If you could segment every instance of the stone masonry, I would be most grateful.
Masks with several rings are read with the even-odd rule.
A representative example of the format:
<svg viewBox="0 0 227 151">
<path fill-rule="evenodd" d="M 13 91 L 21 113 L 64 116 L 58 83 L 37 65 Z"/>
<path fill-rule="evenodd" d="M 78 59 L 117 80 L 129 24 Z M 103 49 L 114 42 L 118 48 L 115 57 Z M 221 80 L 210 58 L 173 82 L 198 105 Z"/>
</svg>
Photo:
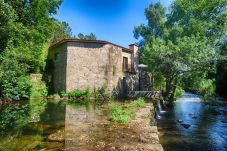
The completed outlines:
<svg viewBox="0 0 227 151">
<path fill-rule="evenodd" d="M 120 93 L 124 87 L 123 82 L 124 77 L 132 77 L 136 75 L 138 68 L 138 59 L 137 55 L 138 51 L 138 47 L 134 45 L 130 45 L 130 49 L 119 46 L 106 41 L 90 40 L 69 39 L 65 39 L 53 45 L 49 49 L 49 60 L 51 60 L 54 66 L 52 81 L 53 79 L 54 90 L 57 92 L 65 91 L 68 92 L 72 91 L 76 89 L 98 88 L 104 85 L 107 85 L 109 90 L 116 90 Z M 123 70 L 123 57 L 126 57 L 128 61 L 128 70 L 126 71 Z M 133 86 L 134 83 L 138 85 L 138 80 L 134 80 L 135 82 L 130 82 L 130 87 L 135 88 L 139 86 Z"/>
</svg>

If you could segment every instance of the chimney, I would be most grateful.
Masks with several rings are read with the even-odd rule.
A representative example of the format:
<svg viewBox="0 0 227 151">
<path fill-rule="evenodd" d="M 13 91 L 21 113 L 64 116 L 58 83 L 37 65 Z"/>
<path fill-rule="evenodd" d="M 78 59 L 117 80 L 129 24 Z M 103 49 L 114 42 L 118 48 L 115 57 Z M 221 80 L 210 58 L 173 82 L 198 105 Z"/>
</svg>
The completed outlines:
<svg viewBox="0 0 227 151">
<path fill-rule="evenodd" d="M 139 61 L 138 46 L 135 44 L 131 44 L 130 46 L 129 44 L 129 49 L 132 50 L 133 53 L 132 58 L 132 67 L 136 73 L 138 70 Z"/>
</svg>

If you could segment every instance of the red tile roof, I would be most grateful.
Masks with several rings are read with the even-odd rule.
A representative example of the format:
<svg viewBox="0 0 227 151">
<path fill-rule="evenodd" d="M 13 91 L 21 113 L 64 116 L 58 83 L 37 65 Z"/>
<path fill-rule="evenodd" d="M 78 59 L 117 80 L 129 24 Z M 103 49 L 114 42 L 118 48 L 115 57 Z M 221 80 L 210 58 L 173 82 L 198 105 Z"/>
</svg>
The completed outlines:
<svg viewBox="0 0 227 151">
<path fill-rule="evenodd" d="M 65 39 L 64 39 L 54 44 L 49 47 L 50 50 L 53 49 L 66 42 L 74 42 L 89 43 L 95 43 L 104 44 L 108 44 L 122 48 L 122 51 L 124 51 L 132 53 L 133 51 L 131 49 L 127 48 L 121 46 L 107 41 L 99 40 L 91 40 L 83 39 L 71 38 L 67 38 Z"/>
</svg>

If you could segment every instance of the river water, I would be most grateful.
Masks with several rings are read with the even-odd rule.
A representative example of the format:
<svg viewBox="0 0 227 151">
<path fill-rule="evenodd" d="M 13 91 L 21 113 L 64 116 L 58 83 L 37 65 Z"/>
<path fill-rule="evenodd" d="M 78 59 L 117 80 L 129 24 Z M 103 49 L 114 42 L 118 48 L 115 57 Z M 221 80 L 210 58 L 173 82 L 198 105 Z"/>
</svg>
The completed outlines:
<svg viewBox="0 0 227 151">
<path fill-rule="evenodd" d="M 150 142 L 155 143 L 154 146 L 159 147 L 156 141 L 156 133 L 154 136 L 155 139 L 151 141 L 144 138 L 150 137 L 141 134 L 142 129 L 137 131 L 136 127 L 140 129 L 139 125 L 134 126 L 127 123 L 120 123 L 110 122 L 108 119 L 106 107 L 86 102 L 80 103 L 53 102 L 37 99 L 39 100 L 31 100 L 27 102 L 9 105 L 4 107 L 0 107 L 0 151 L 54 151 L 58 151 L 62 150 L 69 151 L 82 151 L 121 150 L 125 150 L 125 148 L 134 148 L 139 144 L 143 147 L 142 145 L 147 145 L 149 148 Z"/>
<path fill-rule="evenodd" d="M 206 103 L 202 102 L 199 96 L 190 93 L 186 93 L 176 101 L 174 105 L 173 109 L 169 109 L 165 112 L 159 105 L 159 107 L 157 123 L 160 134 L 160 141 L 166 151 L 227 151 L 227 105 L 218 105 L 220 106 L 209 105 Z"/>
<path fill-rule="evenodd" d="M 107 138 L 106 127 L 107 125 L 103 110 L 101 110 L 93 104 L 85 103 L 77 103 L 49 102 L 45 100 L 32 100 L 21 104 L 15 104 L 0 108 L 0 151 L 14 151 L 47 150 L 83 150 L 89 150 L 94 149 L 94 150 L 102 148 L 102 144 L 103 140 Z"/>
</svg>

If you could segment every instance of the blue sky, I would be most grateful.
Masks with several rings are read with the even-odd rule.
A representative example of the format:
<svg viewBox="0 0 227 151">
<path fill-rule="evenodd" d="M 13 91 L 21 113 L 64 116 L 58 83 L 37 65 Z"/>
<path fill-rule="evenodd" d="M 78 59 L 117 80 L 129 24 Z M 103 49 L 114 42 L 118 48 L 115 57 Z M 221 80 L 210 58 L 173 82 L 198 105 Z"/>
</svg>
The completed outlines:
<svg viewBox="0 0 227 151">
<path fill-rule="evenodd" d="M 137 41 L 133 36 L 133 31 L 134 27 L 139 25 L 143 23 L 146 24 L 147 22 L 144 13 L 145 8 L 151 3 L 157 2 L 157 0 L 64 0 L 57 15 L 54 16 L 59 20 L 68 22 L 71 27 L 73 31 L 73 34 L 77 35 L 79 33 L 88 34 L 92 32 L 97 36 L 97 39 L 109 41 L 126 47 L 130 44 L 137 42 Z M 172 0 L 160 0 L 163 5 L 168 8 L 170 5 Z"/>
</svg>

